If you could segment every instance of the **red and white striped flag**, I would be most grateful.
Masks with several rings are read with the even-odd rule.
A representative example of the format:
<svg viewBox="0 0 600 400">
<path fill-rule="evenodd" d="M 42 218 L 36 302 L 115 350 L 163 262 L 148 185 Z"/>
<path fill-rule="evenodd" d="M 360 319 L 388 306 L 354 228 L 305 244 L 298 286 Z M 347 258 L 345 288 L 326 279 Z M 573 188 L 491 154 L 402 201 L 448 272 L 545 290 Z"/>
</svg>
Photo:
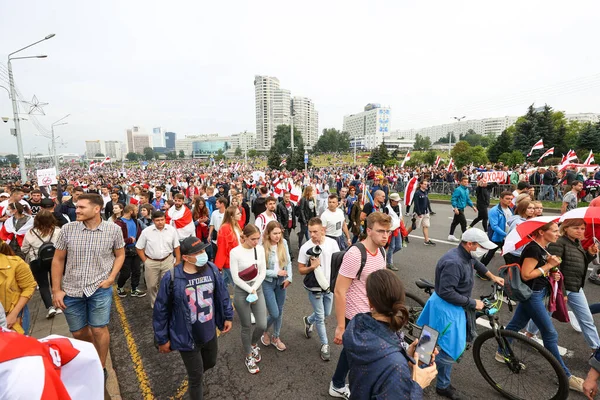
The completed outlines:
<svg viewBox="0 0 600 400">
<path fill-rule="evenodd" d="M 219 162 L 219 166 L 222 167 L 226 164 L 224 162 L 222 158 Z"/>
<path fill-rule="evenodd" d="M 454 163 L 453 158 L 450 158 L 447 170 L 450 171 L 454 168 Z"/>
<path fill-rule="evenodd" d="M 573 160 L 577 159 L 578 158 L 575 151 L 573 150 L 569 150 L 569 152 L 567 154 L 567 162 Z"/>
<path fill-rule="evenodd" d="M 591 165 L 594 161 L 595 163 L 593 151 L 591 150 L 590 149 L 590 153 L 584 163 L 586 165 Z"/>
<path fill-rule="evenodd" d="M 286 166 L 287 162 L 286 159 L 282 159 L 280 165 L 280 167 L 285 166 Z"/>
<path fill-rule="evenodd" d="M 544 148 L 543 139 L 541 139 L 536 143 L 535 143 L 530 151 L 527 155 L 527 157 L 531 156 L 532 152 L 535 150 L 539 149 L 543 149 Z"/>
<path fill-rule="evenodd" d="M 434 165 L 435 166 L 433 167 L 437 169 L 441 160 L 441 157 L 438 155 L 436 158 Z"/>
<path fill-rule="evenodd" d="M 96 164 L 94 160 L 92 160 L 89 165 L 89 170 L 87 171 L 91 173 L 94 167 L 95 169 L 96 165 Z"/>
<path fill-rule="evenodd" d="M 563 154 L 561 160 L 560 165 L 566 164 L 567 162 L 567 156 Z"/>
<path fill-rule="evenodd" d="M 410 155 L 410 151 L 408 151 L 401 165 L 401 168 L 403 168 L 406 162 L 410 160 L 411 159 Z"/>
<path fill-rule="evenodd" d="M 163 161 L 160 163 L 160 167 L 164 167 L 166 163 L 167 162 Z"/>
<path fill-rule="evenodd" d="M 554 153 L 554 147 L 553 147 L 548 150 L 539 158 L 537 162 L 539 163 L 543 160 L 542 159 L 550 155 L 553 155 Z"/>
<path fill-rule="evenodd" d="M 404 203 L 407 207 L 411 205 L 417 188 L 418 183 L 418 177 L 416 176 L 409 180 L 405 191 L 404 198 Z"/>
<path fill-rule="evenodd" d="M 100 164 L 100 166 L 104 166 L 105 163 L 110 163 L 111 161 L 110 157 L 107 156 Z"/>
</svg>

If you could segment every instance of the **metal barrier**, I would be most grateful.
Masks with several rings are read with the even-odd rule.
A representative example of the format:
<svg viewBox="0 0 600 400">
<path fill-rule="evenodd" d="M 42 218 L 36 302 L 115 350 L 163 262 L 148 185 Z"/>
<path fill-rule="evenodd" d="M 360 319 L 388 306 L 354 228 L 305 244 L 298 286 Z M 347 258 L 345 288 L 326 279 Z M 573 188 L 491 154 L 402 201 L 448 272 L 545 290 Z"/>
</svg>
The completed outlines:
<svg viewBox="0 0 600 400">
<path fill-rule="evenodd" d="M 535 197 L 537 200 L 562 201 L 564 187 L 554 187 L 550 185 L 531 185 L 535 190 Z M 434 194 L 451 195 L 454 190 L 460 183 L 448 182 L 430 182 L 430 188 L 429 193 Z M 494 185 L 489 196 L 493 199 L 499 199 L 500 195 L 503 191 L 514 191 L 517 185 L 507 184 Z M 469 187 L 470 193 L 473 197 L 475 194 L 475 185 L 471 184 Z"/>
</svg>

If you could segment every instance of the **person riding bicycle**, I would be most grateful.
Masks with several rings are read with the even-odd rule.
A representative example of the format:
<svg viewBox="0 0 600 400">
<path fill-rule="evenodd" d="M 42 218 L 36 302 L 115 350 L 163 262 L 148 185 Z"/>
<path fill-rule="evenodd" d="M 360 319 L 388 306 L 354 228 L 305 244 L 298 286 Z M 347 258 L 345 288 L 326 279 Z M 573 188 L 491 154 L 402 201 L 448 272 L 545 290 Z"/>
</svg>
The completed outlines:
<svg viewBox="0 0 600 400">
<path fill-rule="evenodd" d="M 435 279 L 435 291 L 426 304 L 417 322 L 419 326 L 427 325 L 441 332 L 445 332 L 438 341 L 440 351 L 436 359 L 438 371 L 436 386 L 436 393 L 441 396 L 455 400 L 466 398 L 451 385 L 451 373 L 453 363 L 459 359 L 466 347 L 467 341 L 468 320 L 467 313 L 484 309 L 484 303 L 480 300 L 471 297 L 474 281 L 474 268 L 480 276 L 485 276 L 499 285 L 504 286 L 504 280 L 490 272 L 479 260 L 487 251 L 497 248 L 496 244 L 490 241 L 486 233 L 477 228 L 472 228 L 464 232 L 461 242 L 456 248 L 450 250 L 440 258 L 436 266 Z"/>
</svg>

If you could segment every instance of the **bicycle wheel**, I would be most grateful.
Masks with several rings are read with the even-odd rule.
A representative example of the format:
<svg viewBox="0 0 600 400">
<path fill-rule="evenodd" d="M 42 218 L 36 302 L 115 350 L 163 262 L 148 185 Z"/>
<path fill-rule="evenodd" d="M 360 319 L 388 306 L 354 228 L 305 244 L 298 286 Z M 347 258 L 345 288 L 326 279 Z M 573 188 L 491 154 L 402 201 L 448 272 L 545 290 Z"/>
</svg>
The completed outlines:
<svg viewBox="0 0 600 400">
<path fill-rule="evenodd" d="M 499 333 L 505 354 L 509 354 L 509 347 L 515 357 L 505 356 L 501 362 L 496 359 L 499 346 L 494 330 L 487 330 L 476 338 L 473 348 L 473 357 L 478 370 L 489 384 L 506 398 L 514 400 L 544 400 L 549 399 L 558 400 L 567 399 L 569 392 L 568 379 L 560 364 L 548 350 L 536 342 L 517 332 L 501 329 Z"/>
<path fill-rule="evenodd" d="M 409 318 L 406 324 L 401 330 L 404 334 L 405 339 L 407 343 L 411 344 L 414 340 L 418 339 L 421 333 L 421 328 L 416 323 L 424 307 L 425 303 L 422 299 L 415 295 L 411 293 L 406 293 L 405 306 L 408 311 Z"/>
</svg>

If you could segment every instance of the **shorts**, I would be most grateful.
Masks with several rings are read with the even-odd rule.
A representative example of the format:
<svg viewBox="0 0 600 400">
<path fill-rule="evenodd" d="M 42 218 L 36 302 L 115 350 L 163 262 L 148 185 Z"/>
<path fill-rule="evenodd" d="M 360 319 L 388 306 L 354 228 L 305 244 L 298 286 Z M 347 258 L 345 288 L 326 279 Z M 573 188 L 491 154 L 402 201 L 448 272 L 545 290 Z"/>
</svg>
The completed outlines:
<svg viewBox="0 0 600 400">
<path fill-rule="evenodd" d="M 416 229 L 421 228 L 421 227 L 426 228 L 430 227 L 430 214 L 426 213 L 428 214 L 424 214 L 420 217 L 419 217 L 415 215 L 416 219 Z"/>
<path fill-rule="evenodd" d="M 75 332 L 84 328 L 88 325 L 95 328 L 100 328 L 108 325 L 110 320 L 110 314 L 112 302 L 112 286 L 108 288 L 99 288 L 89 297 L 85 296 L 81 297 L 72 297 L 65 295 L 63 300 L 66 307 L 64 312 L 69 328 L 70 332 Z"/>
</svg>

